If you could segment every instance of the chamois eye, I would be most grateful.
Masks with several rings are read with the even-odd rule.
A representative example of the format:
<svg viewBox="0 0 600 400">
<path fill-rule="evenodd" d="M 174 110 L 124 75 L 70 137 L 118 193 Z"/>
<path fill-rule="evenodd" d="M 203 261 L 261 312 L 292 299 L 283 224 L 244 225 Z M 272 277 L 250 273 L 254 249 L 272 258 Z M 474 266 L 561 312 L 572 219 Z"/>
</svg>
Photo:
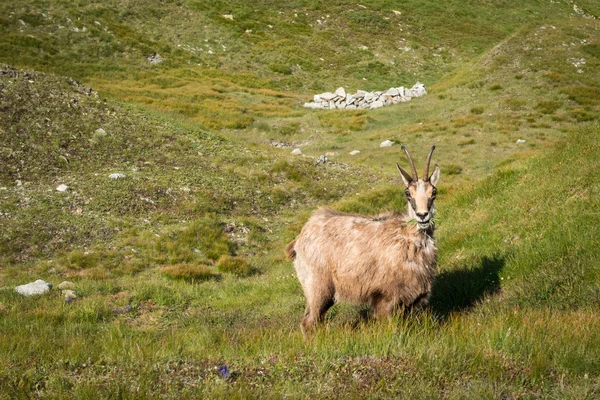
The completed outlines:
<svg viewBox="0 0 600 400">
<path fill-rule="evenodd" d="M 407 197 L 411 198 L 409 197 L 411 197 L 410 192 L 407 188 L 405 191 L 406 198 Z"/>
</svg>

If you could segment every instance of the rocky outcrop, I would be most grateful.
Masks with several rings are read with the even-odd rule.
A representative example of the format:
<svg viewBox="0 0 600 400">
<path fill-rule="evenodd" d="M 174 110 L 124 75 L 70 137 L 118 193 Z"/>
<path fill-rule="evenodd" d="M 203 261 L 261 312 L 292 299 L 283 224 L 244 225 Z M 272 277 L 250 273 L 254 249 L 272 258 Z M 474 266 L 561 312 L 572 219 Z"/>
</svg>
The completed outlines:
<svg viewBox="0 0 600 400">
<path fill-rule="evenodd" d="M 355 94 L 346 93 L 345 89 L 341 87 L 337 89 L 334 93 L 328 92 L 318 94 L 314 96 L 313 102 L 305 103 L 303 107 L 317 109 L 373 109 L 402 102 L 410 101 L 414 97 L 419 97 L 427 94 L 425 87 L 422 83 L 417 82 L 413 87 L 409 89 L 403 87 L 391 88 L 386 91 L 367 92 L 359 89 Z"/>
</svg>

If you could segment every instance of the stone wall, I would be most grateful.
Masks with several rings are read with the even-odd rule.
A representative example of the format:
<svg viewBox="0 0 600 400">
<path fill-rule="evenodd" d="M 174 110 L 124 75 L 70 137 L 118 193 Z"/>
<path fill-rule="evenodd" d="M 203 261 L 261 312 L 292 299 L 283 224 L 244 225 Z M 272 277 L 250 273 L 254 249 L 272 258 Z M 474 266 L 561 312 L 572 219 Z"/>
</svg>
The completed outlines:
<svg viewBox="0 0 600 400">
<path fill-rule="evenodd" d="M 318 109 L 372 109 L 408 101 L 415 97 L 419 97 L 427 94 L 425 86 L 418 82 L 410 89 L 402 87 L 391 88 L 386 91 L 367 92 L 359 89 L 355 94 L 346 93 L 343 87 L 338 88 L 334 93 L 328 92 L 316 95 L 313 102 L 305 103 L 303 107 Z"/>
</svg>

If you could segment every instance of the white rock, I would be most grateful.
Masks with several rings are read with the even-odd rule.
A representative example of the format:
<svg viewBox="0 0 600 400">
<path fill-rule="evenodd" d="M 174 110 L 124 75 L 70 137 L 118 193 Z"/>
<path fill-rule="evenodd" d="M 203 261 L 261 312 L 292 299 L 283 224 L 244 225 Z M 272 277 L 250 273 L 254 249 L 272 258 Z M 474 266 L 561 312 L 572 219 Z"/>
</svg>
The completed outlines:
<svg viewBox="0 0 600 400">
<path fill-rule="evenodd" d="M 94 133 L 99 136 L 105 136 L 107 135 L 106 131 L 102 128 L 99 128 L 95 130 Z"/>
<path fill-rule="evenodd" d="M 346 92 L 344 88 L 343 87 L 339 87 L 334 93 L 339 96 L 345 98 L 346 96 Z"/>
<path fill-rule="evenodd" d="M 56 187 L 57 192 L 58 191 L 61 192 L 65 192 L 69 190 L 70 188 L 66 185 L 64 184 L 62 184 Z"/>
<path fill-rule="evenodd" d="M 419 97 L 424 95 L 427 94 L 425 87 L 422 83 L 418 82 L 417 82 L 411 89 L 414 95 L 413 97 Z"/>
<path fill-rule="evenodd" d="M 15 291 L 20 294 L 25 296 L 29 296 L 43 294 L 47 292 L 51 289 L 52 285 L 42 280 L 37 280 L 33 282 L 15 287 Z"/>
<path fill-rule="evenodd" d="M 329 162 L 329 161 L 327 157 L 328 156 L 323 155 L 319 156 L 315 162 L 318 165 L 325 164 Z"/>
<path fill-rule="evenodd" d="M 370 104 L 370 109 L 374 109 L 379 108 L 384 106 L 384 103 L 382 101 L 378 100 L 377 100 Z"/>
<path fill-rule="evenodd" d="M 390 96 L 397 96 L 401 94 L 397 88 L 391 88 L 383 94 Z"/>
<path fill-rule="evenodd" d="M 156 64 L 160 63 L 164 61 L 162 57 L 157 53 L 156 52 L 152 55 L 148 57 L 147 56 L 147 61 L 151 64 Z"/>
<path fill-rule="evenodd" d="M 108 176 L 111 179 L 121 179 L 126 177 L 126 175 L 122 173 L 113 173 Z"/>
<path fill-rule="evenodd" d="M 300 149 L 298 148 L 294 149 L 291 153 L 291 154 L 296 155 L 301 155 L 302 153 Z"/>
<path fill-rule="evenodd" d="M 230 14 L 226 14 L 222 15 L 223 18 L 228 19 L 233 21 L 234 20 L 234 16 Z"/>
<path fill-rule="evenodd" d="M 360 151 L 358 150 L 354 150 L 353 152 L 352 150 L 349 154 L 353 156 L 356 155 L 360 154 Z"/>
<path fill-rule="evenodd" d="M 319 95 L 321 99 L 321 100 L 330 101 L 334 99 L 337 95 L 329 92 L 326 92 Z"/>
<path fill-rule="evenodd" d="M 395 142 L 388 140 L 386 140 L 380 144 L 380 147 L 391 147 L 394 143 Z"/>
<path fill-rule="evenodd" d="M 520 139 L 519 138 L 516 142 L 517 144 L 521 144 L 526 142 L 526 140 Z"/>
</svg>

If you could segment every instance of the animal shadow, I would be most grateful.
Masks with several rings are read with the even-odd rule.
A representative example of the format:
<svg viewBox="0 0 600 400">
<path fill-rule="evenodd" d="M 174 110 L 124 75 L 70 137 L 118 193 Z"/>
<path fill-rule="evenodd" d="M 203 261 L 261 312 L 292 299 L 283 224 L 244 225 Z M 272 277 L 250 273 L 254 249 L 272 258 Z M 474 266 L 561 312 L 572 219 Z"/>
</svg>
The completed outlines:
<svg viewBox="0 0 600 400">
<path fill-rule="evenodd" d="M 505 264 L 504 258 L 498 257 L 484 257 L 481 261 L 479 266 L 467 269 L 445 271 L 439 274 L 432 290 L 432 296 L 430 300 L 430 310 L 441 317 L 446 317 L 452 313 L 468 310 L 487 295 L 500 292 L 500 281 L 499 274 Z"/>
</svg>

